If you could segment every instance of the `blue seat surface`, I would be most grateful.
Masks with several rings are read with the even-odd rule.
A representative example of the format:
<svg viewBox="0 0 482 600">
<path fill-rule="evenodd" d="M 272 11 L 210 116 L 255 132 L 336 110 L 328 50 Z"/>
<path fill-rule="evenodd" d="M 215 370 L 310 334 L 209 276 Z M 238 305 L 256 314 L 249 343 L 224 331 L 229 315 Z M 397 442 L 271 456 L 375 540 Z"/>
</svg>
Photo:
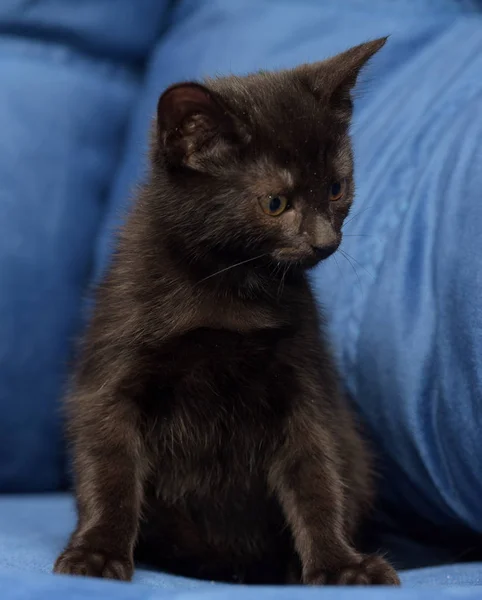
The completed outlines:
<svg viewBox="0 0 482 600">
<path fill-rule="evenodd" d="M 0 496 L 0 592 L 2 600 L 26 598 L 76 599 L 82 597 L 88 597 L 92 599 L 114 597 L 118 599 L 188 597 L 203 599 L 212 597 L 227 598 L 293 598 L 308 599 L 318 595 L 320 591 L 307 588 L 265 588 L 261 591 L 243 586 L 230 586 L 190 580 L 144 569 L 137 569 L 133 584 L 126 585 L 110 583 L 98 580 L 55 576 L 51 574 L 53 562 L 66 541 L 75 523 L 75 511 L 72 497 L 66 494 L 51 495 Z M 406 591 L 403 596 L 393 592 L 393 597 L 401 599 L 431 599 L 429 592 L 424 593 L 420 588 L 434 586 L 482 586 L 482 564 L 470 564 L 447 567 L 416 570 L 403 573 L 402 578 Z M 335 590 L 323 589 L 323 596 L 326 600 L 350 598 L 354 600 L 390 598 L 391 593 L 359 589 L 344 590 L 339 587 Z M 471 598 L 482 593 L 481 588 L 466 596 L 460 596 Z M 452 591 L 446 596 L 451 597 Z"/>
</svg>

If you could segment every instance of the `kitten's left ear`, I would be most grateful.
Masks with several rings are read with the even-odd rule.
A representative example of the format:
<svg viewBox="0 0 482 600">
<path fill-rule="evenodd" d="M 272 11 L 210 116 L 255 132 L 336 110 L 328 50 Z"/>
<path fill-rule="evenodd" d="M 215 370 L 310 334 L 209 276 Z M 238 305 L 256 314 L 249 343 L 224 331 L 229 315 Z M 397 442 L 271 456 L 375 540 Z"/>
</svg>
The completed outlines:
<svg viewBox="0 0 482 600">
<path fill-rule="evenodd" d="M 372 56 L 384 46 L 388 38 L 384 37 L 358 45 L 327 60 L 307 66 L 304 72 L 308 77 L 311 89 L 319 97 L 329 101 L 333 106 L 342 108 L 346 104 L 351 105 L 350 93 L 356 82 L 361 70 Z"/>
<path fill-rule="evenodd" d="M 205 170 L 211 162 L 219 161 L 237 144 L 242 142 L 246 134 L 241 125 L 225 106 L 222 100 L 212 91 L 200 84 L 188 82 L 174 85 L 168 88 L 160 97 L 157 109 L 157 125 L 158 143 L 169 161 L 174 164 L 187 166 L 196 170 Z"/>
</svg>

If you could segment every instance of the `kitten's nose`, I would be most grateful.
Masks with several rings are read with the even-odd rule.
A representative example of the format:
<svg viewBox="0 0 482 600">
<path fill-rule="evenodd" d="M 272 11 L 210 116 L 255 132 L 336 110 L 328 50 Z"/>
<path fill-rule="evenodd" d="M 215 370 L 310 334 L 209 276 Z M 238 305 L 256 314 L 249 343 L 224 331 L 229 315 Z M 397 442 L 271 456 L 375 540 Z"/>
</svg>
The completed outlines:
<svg viewBox="0 0 482 600">
<path fill-rule="evenodd" d="M 318 246 L 312 246 L 313 251 L 319 260 L 323 260 L 327 258 L 333 254 L 338 248 L 339 244 L 335 242 L 328 245 Z"/>
<path fill-rule="evenodd" d="M 313 229 L 311 233 L 311 246 L 317 260 L 322 260 L 327 258 L 333 254 L 337 249 L 341 240 L 330 221 L 323 215 L 317 215 L 317 216 L 313 224 Z"/>
</svg>

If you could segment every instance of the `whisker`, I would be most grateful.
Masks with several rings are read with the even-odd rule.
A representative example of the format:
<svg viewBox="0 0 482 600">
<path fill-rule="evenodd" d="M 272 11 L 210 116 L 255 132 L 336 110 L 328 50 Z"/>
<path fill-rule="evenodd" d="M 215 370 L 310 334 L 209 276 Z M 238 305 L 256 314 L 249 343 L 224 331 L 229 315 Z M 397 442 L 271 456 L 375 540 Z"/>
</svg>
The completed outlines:
<svg viewBox="0 0 482 600">
<path fill-rule="evenodd" d="M 344 257 L 349 263 L 355 274 L 357 278 L 360 289 L 361 289 L 361 281 L 355 267 L 348 257 L 344 251 L 340 249 L 340 251 Z"/>
<path fill-rule="evenodd" d="M 277 296 L 278 300 L 281 296 L 284 290 L 284 288 L 285 278 L 288 271 L 289 266 L 285 264 L 283 274 L 281 278 L 280 285 L 279 283 Z"/>
<path fill-rule="evenodd" d="M 351 234 L 343 233 L 343 237 L 378 237 L 373 234 Z"/>
<path fill-rule="evenodd" d="M 374 279 L 375 277 L 375 275 L 366 269 L 364 265 L 359 262 L 358 260 L 348 253 L 346 251 L 342 250 L 342 252 L 346 254 L 357 264 L 363 269 L 364 269 L 367 274 Z"/>
<path fill-rule="evenodd" d="M 342 271 L 338 262 L 335 254 L 333 254 L 333 258 L 336 264 L 342 278 L 344 282 L 346 282 L 345 277 Z"/>
<path fill-rule="evenodd" d="M 273 268 L 272 273 L 275 278 L 279 273 L 281 270 L 282 266 L 281 262 L 278 261 L 274 267 Z"/>
<path fill-rule="evenodd" d="M 200 280 L 196 285 L 197 285 L 209 279 L 225 272 L 234 268 L 242 265 L 259 259 L 269 254 L 270 253 L 264 253 L 262 254 L 257 256 L 249 259 L 244 260 L 224 268 Z"/>
<path fill-rule="evenodd" d="M 352 221 L 357 217 L 367 210 L 373 206 L 373 204 L 371 205 L 369 205 L 359 211 L 352 216 L 348 220 L 344 222 L 344 226 L 345 226 Z"/>
</svg>

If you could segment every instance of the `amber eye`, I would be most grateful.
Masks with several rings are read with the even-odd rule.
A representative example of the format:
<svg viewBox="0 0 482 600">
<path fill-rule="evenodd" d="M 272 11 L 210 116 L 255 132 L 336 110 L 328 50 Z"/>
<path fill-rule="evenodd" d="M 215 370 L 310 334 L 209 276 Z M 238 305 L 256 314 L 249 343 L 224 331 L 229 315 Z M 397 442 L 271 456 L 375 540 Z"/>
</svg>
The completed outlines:
<svg viewBox="0 0 482 600">
<path fill-rule="evenodd" d="M 330 201 L 337 201 L 341 199 L 344 195 L 346 190 L 346 178 L 341 180 L 332 182 L 330 186 Z"/>
<path fill-rule="evenodd" d="M 262 209 L 267 215 L 274 216 L 278 216 L 284 212 L 289 206 L 288 200 L 285 196 L 279 195 L 271 195 L 260 199 L 260 204 Z"/>
</svg>

